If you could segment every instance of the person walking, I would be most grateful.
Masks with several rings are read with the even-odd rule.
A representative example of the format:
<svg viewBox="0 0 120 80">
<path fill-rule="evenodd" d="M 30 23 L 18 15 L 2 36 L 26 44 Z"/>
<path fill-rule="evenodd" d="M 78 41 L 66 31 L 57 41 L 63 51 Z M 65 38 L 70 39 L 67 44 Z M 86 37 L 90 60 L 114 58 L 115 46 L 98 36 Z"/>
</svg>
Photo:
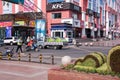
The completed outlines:
<svg viewBox="0 0 120 80">
<path fill-rule="evenodd" d="M 23 51 L 22 50 L 22 37 L 20 37 L 17 42 L 17 45 L 16 54 L 20 48 L 22 54 Z"/>
<path fill-rule="evenodd" d="M 31 39 L 29 35 L 27 38 L 27 45 L 28 43 Z"/>
</svg>

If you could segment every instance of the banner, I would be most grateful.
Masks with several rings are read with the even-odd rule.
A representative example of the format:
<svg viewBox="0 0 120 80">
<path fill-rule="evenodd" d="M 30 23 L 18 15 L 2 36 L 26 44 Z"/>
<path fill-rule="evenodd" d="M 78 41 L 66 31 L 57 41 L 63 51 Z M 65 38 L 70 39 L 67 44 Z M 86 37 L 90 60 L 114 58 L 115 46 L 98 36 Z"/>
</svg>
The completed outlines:
<svg viewBox="0 0 120 80">
<path fill-rule="evenodd" d="M 12 28 L 10 27 L 6 27 L 5 34 L 6 32 L 6 38 L 8 38 L 12 36 L 11 32 L 12 34 Z"/>
<path fill-rule="evenodd" d="M 36 33 L 36 36 L 37 40 L 42 41 L 44 41 L 46 33 L 46 21 L 43 19 L 39 20 L 37 20 L 35 21 L 36 25 L 36 29 L 35 27 L 36 31 L 35 29 Z"/>
<path fill-rule="evenodd" d="M 4 1 L 2 1 L 3 10 L 3 14 L 7 14 L 12 13 L 12 3 Z"/>
</svg>

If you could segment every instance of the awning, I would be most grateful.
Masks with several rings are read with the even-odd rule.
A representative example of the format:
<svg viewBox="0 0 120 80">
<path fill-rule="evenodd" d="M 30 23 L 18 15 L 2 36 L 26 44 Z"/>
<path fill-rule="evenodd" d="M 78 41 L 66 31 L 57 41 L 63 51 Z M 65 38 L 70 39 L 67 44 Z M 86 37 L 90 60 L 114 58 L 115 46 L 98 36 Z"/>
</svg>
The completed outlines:
<svg viewBox="0 0 120 80">
<path fill-rule="evenodd" d="M 55 26 L 51 26 L 51 30 L 65 30 L 72 29 L 72 27 L 70 26 L 65 26 L 61 25 L 63 26 L 59 25 L 53 25 Z"/>
<path fill-rule="evenodd" d="M 43 12 L 24 12 L 26 13 L 22 12 L 18 12 L 20 13 L 12 14 L 4 14 L 0 15 L 0 22 L 9 21 L 14 21 L 12 20 L 17 21 L 23 21 L 27 20 L 31 21 L 29 20 L 42 19 L 43 18 L 42 13 Z"/>
</svg>

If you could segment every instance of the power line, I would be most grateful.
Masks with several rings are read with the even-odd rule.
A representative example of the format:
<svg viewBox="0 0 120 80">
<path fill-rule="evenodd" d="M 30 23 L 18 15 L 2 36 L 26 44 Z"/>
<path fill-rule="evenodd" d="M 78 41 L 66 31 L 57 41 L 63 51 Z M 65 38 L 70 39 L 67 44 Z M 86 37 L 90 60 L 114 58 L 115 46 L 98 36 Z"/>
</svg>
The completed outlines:
<svg viewBox="0 0 120 80">
<path fill-rule="evenodd" d="M 46 15 L 36 4 L 35 5 L 32 1 L 28 0 L 29 1 L 37 8 L 43 13 L 43 17 L 47 18 L 46 17 Z"/>
</svg>

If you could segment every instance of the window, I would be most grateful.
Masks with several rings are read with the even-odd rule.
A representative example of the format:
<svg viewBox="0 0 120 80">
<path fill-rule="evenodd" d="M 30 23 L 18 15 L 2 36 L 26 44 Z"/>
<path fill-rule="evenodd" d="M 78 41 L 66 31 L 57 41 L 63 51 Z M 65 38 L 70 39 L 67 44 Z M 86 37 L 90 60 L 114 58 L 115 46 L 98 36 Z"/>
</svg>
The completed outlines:
<svg viewBox="0 0 120 80">
<path fill-rule="evenodd" d="M 74 19 L 78 19 L 78 15 L 74 13 L 72 15 L 73 20 Z"/>
<path fill-rule="evenodd" d="M 55 37 L 60 37 L 60 32 L 56 32 L 55 35 Z"/>
<path fill-rule="evenodd" d="M 53 31 L 52 33 L 52 37 L 56 38 L 57 37 L 63 38 L 63 31 Z"/>
<path fill-rule="evenodd" d="M 60 18 L 61 18 L 61 13 L 52 13 L 52 17 L 53 19 Z"/>
<path fill-rule="evenodd" d="M 90 0 L 87 2 L 89 3 L 88 6 L 89 9 L 93 10 L 93 2 L 94 1 Z"/>
<path fill-rule="evenodd" d="M 68 39 L 69 38 L 73 37 L 71 36 L 72 34 L 72 32 L 67 32 Z"/>
</svg>

